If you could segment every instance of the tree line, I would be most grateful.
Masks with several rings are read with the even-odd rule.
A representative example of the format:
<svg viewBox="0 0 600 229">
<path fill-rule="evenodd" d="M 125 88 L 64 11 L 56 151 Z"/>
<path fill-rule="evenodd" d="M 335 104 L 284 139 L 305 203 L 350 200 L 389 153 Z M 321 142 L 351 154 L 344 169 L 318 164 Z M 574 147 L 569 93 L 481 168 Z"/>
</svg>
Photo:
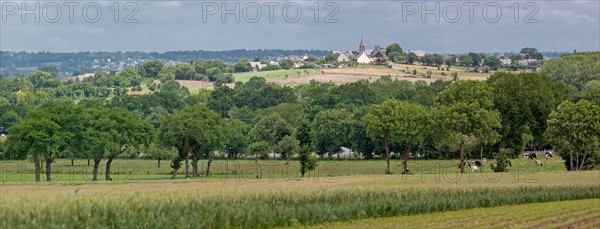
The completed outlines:
<svg viewBox="0 0 600 229">
<path fill-rule="evenodd" d="M 425 159 L 495 157 L 503 156 L 518 157 L 524 149 L 553 147 L 565 161 L 568 170 L 590 169 L 600 162 L 598 138 L 600 131 L 598 85 L 593 79 L 580 91 L 548 76 L 536 73 L 512 73 L 498 72 L 485 81 L 438 81 L 428 84 L 420 80 L 414 83 L 383 77 L 372 83 L 361 81 L 339 85 L 314 81 L 308 84 L 290 87 L 269 83 L 263 78 L 253 77 L 247 83 L 237 82 L 234 87 L 217 86 L 212 90 L 201 90 L 193 94 L 173 80 L 164 81 L 153 93 L 140 95 L 114 94 L 108 97 L 94 97 L 75 100 L 66 96 L 57 97 L 35 96 L 36 92 L 63 86 L 49 79 L 37 81 L 38 77 L 18 78 L 0 78 L 9 82 L 29 82 L 21 84 L 1 84 L 8 89 L 0 100 L 1 121 L 4 129 L 8 129 L 8 139 L 1 144 L 2 157 L 16 159 L 30 158 L 35 162 L 37 179 L 44 163 L 50 179 L 49 165 L 57 158 L 86 159 L 94 162 L 94 180 L 102 160 L 106 160 L 105 180 L 110 180 L 110 165 L 115 158 L 125 155 L 149 154 L 157 160 L 170 160 L 174 178 L 183 165 L 187 176 L 209 175 L 210 167 L 202 175 L 197 166 L 198 160 L 206 160 L 210 163 L 214 158 L 252 158 L 257 162 L 273 153 L 285 160 L 299 156 L 305 172 L 314 166 L 315 159 L 310 156 L 310 151 L 322 158 L 340 157 L 342 147 L 351 149 L 358 158 L 370 159 L 380 157 L 387 160 L 386 171 L 390 173 L 389 160 L 393 158 L 403 159 L 406 173 L 406 161 L 415 156 Z M 482 156 L 478 149 L 485 149 Z"/>
</svg>

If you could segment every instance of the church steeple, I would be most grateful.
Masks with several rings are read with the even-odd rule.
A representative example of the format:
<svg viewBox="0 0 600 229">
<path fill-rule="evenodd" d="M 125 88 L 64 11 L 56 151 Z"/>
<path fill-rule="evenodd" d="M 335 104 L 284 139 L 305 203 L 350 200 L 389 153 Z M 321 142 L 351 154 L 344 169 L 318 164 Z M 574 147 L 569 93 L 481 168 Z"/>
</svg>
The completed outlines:
<svg viewBox="0 0 600 229">
<path fill-rule="evenodd" d="M 359 54 L 363 54 L 361 53 L 365 52 L 366 48 L 364 41 L 364 37 L 361 36 L 361 40 L 359 46 Z"/>
</svg>

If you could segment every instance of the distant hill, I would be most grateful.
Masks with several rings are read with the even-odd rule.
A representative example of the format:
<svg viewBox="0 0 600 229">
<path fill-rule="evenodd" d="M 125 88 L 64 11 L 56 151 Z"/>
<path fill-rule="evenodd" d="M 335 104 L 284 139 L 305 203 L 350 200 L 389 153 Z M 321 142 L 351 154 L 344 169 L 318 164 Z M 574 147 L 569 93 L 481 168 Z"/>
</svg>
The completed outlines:
<svg viewBox="0 0 600 229">
<path fill-rule="evenodd" d="M 193 51 L 172 51 L 163 53 L 153 52 L 87 52 L 65 53 L 37 52 L 38 53 L 0 51 L 0 74 L 5 75 L 24 75 L 36 70 L 41 67 L 48 66 L 56 66 L 59 70 L 60 74 L 67 75 L 105 70 L 106 71 L 117 71 L 129 66 L 135 66 L 146 60 L 155 59 L 159 59 L 166 63 L 175 63 L 189 60 L 210 59 L 219 59 L 231 63 L 237 62 L 244 57 L 252 60 L 256 58 L 270 60 L 280 59 L 289 55 L 306 55 L 321 57 L 330 52 L 326 50 L 290 50 L 270 49 L 248 50 L 241 49 L 239 50 L 215 51 L 205 51 L 201 50 Z"/>
</svg>

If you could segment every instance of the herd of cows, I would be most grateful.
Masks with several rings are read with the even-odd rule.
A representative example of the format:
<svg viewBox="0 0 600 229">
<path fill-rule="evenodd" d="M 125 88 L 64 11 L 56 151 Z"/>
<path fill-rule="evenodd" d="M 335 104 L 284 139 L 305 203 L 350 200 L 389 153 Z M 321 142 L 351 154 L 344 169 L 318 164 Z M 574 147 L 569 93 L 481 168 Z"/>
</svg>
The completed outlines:
<svg viewBox="0 0 600 229">
<path fill-rule="evenodd" d="M 480 171 L 480 168 L 484 167 L 482 166 L 487 163 L 487 159 L 483 157 L 482 161 L 474 161 L 470 163 L 466 161 L 464 162 L 463 166 L 466 168 L 470 168 L 471 172 Z M 527 160 L 534 160 L 534 165 L 537 166 L 543 166 L 543 162 L 542 161 L 537 159 L 537 154 L 535 153 L 523 153 L 523 158 Z M 545 151 L 544 153 L 546 158 L 553 158 L 553 152 L 551 151 Z M 510 160 L 507 160 L 507 165 L 511 167 L 512 167 L 512 164 Z M 460 169 L 461 168 L 461 164 L 459 162 L 458 169 Z"/>
</svg>

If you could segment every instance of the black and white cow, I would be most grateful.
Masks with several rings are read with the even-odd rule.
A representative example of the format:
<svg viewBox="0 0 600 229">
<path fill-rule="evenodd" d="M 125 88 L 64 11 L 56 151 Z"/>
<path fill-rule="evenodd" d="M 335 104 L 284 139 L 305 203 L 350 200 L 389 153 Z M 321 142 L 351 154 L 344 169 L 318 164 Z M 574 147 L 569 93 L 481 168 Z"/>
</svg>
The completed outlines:
<svg viewBox="0 0 600 229">
<path fill-rule="evenodd" d="M 523 156 L 524 154 L 524 159 L 529 159 L 533 160 L 534 158 L 537 159 L 537 157 L 536 153 L 524 153 Z"/>
<path fill-rule="evenodd" d="M 551 151 L 546 151 L 545 154 L 546 158 L 553 158 L 553 152 Z"/>
<path fill-rule="evenodd" d="M 543 165 L 542 161 L 538 160 L 535 160 L 535 166 L 543 166 Z"/>
<path fill-rule="evenodd" d="M 465 168 L 471 167 L 471 166 L 468 162 L 464 161 L 466 162 L 463 162 Z M 458 169 L 462 168 L 461 167 L 461 164 L 459 162 Z"/>
</svg>

